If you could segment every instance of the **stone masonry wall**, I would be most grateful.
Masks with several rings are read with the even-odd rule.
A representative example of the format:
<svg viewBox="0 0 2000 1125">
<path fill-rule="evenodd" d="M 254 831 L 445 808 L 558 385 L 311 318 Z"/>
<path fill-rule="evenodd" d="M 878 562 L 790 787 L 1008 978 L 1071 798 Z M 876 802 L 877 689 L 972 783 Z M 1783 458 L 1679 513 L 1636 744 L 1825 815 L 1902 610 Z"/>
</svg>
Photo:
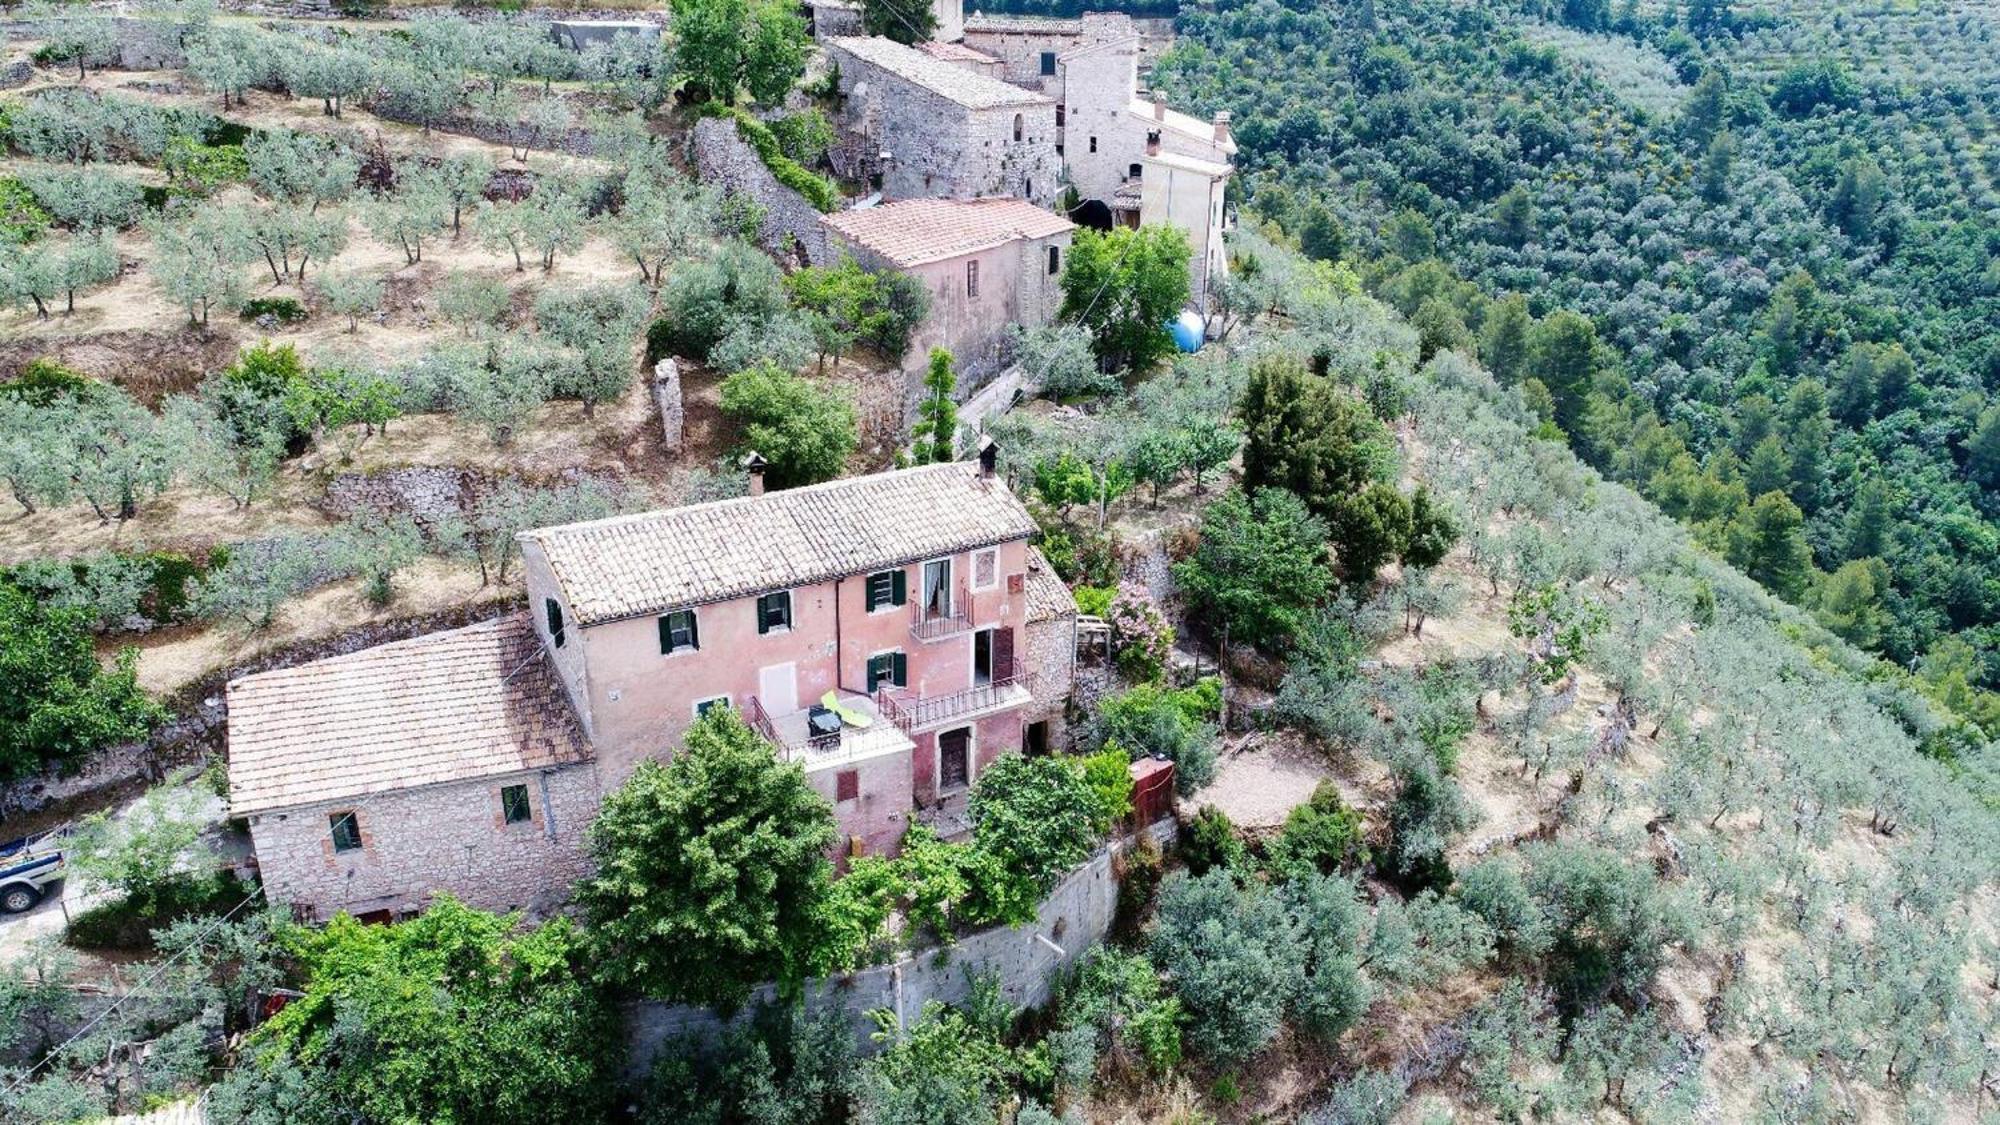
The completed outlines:
<svg viewBox="0 0 2000 1125">
<path fill-rule="evenodd" d="M 310 906 L 322 920 L 343 909 L 350 912 L 419 910 L 436 891 L 447 891 L 473 906 L 496 911 L 527 910 L 544 915 L 568 895 L 569 885 L 587 873 L 584 831 L 600 805 L 595 765 L 585 764 L 553 770 L 507 775 L 301 807 L 252 816 L 250 829 L 264 884 L 271 902 Z M 362 850 L 335 854 L 328 817 L 348 809 L 356 812 L 363 842 Z M 502 819 L 501 788 L 525 783 L 532 811 L 531 821 L 508 825 Z"/>
<path fill-rule="evenodd" d="M 892 158 L 882 171 L 885 198 L 972 198 L 1012 194 L 1049 207 L 1058 195 L 1062 164 L 1056 150 L 1055 106 L 1051 103 L 1012 105 L 973 110 L 834 46 L 829 52 L 839 67 L 839 84 L 847 103 L 841 123 L 843 130 L 870 139 L 875 150 L 889 152 Z M 1017 115 L 1023 119 L 1022 140 L 1014 141 L 1013 124 Z"/>
<path fill-rule="evenodd" d="M 887 1008 L 905 1027 L 916 1020 L 927 1002 L 962 1003 L 968 998 L 974 974 L 998 974 L 1005 998 L 1016 1007 L 1040 1007 L 1050 999 L 1059 974 L 1108 933 L 1118 905 L 1114 858 L 1132 843 L 1116 841 L 1062 880 L 1040 906 L 1034 922 L 1017 927 L 999 927 L 964 936 L 952 947 L 907 953 L 893 963 L 811 983 L 803 1001 L 813 1011 L 841 1010 L 860 1050 L 869 1054 L 881 1048 L 871 1037 L 877 1026 L 868 1012 Z M 643 1078 L 657 1054 L 683 1035 L 711 1038 L 735 1022 L 750 1018 L 758 1004 L 775 1000 L 775 989 L 767 984 L 734 1019 L 725 1019 L 708 1009 L 642 1001 L 627 1005 L 628 1076 Z M 1169 840 L 1176 826 L 1169 818 L 1147 829 L 1156 840 Z"/>
<path fill-rule="evenodd" d="M 1067 710 L 1075 675 L 1075 637 L 1073 616 L 1059 616 L 1031 622 L 1025 628 L 1026 659 L 1031 672 L 1028 685 L 1033 701 L 1023 713 L 1023 723 L 1049 722 L 1050 747 L 1059 749 L 1066 746 L 1068 733 Z"/>
<path fill-rule="evenodd" d="M 780 183 L 758 155 L 738 134 L 734 122 L 723 118 L 705 118 L 697 123 L 693 136 L 694 162 L 701 179 L 720 183 L 730 193 L 746 195 L 760 205 L 764 211 L 757 242 L 767 251 L 781 257 L 803 256 L 808 265 L 832 265 L 837 259 L 818 211 L 807 199 Z"/>
</svg>

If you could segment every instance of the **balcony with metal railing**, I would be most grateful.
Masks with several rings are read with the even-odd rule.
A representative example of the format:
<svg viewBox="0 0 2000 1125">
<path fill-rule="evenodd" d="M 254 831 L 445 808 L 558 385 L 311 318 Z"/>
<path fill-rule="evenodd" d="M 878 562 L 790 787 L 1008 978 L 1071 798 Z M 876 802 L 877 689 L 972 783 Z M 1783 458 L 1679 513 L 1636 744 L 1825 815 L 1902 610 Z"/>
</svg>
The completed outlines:
<svg viewBox="0 0 2000 1125">
<path fill-rule="evenodd" d="M 951 722 L 968 720 L 1026 704 L 1031 698 L 1024 674 L 1002 677 L 958 691 L 934 696 L 918 696 L 910 692 L 879 689 L 875 697 L 875 709 L 907 734 L 938 727 Z"/>
<path fill-rule="evenodd" d="M 879 710 L 876 701 L 863 693 L 840 692 L 837 698 L 842 708 L 866 718 L 867 726 L 856 726 L 842 720 L 839 715 L 823 707 L 812 706 L 773 716 L 754 695 L 745 700 L 744 717 L 749 726 L 777 747 L 783 760 L 801 763 L 808 771 L 880 755 L 913 749 L 914 745 L 906 730 Z"/>
<path fill-rule="evenodd" d="M 911 634 L 914 639 L 923 643 L 929 643 L 961 635 L 972 630 L 975 626 L 971 616 L 972 601 L 965 587 L 961 585 L 955 589 L 948 610 L 926 605 L 921 600 L 913 603 Z"/>
</svg>

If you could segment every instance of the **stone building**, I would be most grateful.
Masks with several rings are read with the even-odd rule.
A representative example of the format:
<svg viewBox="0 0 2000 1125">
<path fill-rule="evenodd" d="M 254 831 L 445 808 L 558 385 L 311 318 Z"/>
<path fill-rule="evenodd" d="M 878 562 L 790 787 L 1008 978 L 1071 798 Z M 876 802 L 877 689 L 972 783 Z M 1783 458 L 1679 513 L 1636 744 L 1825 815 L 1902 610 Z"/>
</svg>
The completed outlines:
<svg viewBox="0 0 2000 1125">
<path fill-rule="evenodd" d="M 844 37 L 829 40 L 826 51 L 837 68 L 844 103 L 839 124 L 844 131 L 864 141 L 858 166 L 843 169 L 844 174 L 879 180 L 884 199 L 969 198 L 1010 194 L 1048 207 L 1059 196 L 1062 167 L 1056 148 L 1056 108 L 1052 99 L 883 38 Z"/>
<path fill-rule="evenodd" d="M 319 918 L 340 911 L 385 918 L 419 908 L 439 890 L 489 909 L 540 908 L 561 900 L 588 866 L 583 834 L 599 803 L 645 759 L 671 756 L 691 723 L 710 707 L 735 708 L 832 803 L 847 854 L 893 853 L 913 819 L 962 832 L 968 788 L 1002 754 L 1056 745 L 1074 669 L 1056 641 L 1073 632 L 1074 606 L 1028 540 L 1037 527 L 993 468 L 990 445 L 979 462 L 933 465 L 766 494 L 756 482 L 749 497 L 526 532 L 520 539 L 530 606 L 527 613 L 234 681 L 228 689 L 231 814 L 247 819 L 269 898 Z"/>
<path fill-rule="evenodd" d="M 1192 304 L 1205 308 L 1211 286 L 1227 273 L 1225 194 L 1237 148 L 1226 111 L 1206 121 L 1168 107 L 1160 96 L 1141 91 L 1140 70 L 1146 44 L 1134 20 L 1121 13 L 1087 13 L 1076 19 L 962 14 L 962 0 L 933 0 L 942 9 L 936 41 L 911 49 L 880 39 L 835 38 L 830 49 L 851 102 L 843 125 L 866 140 L 859 151 L 880 154 L 885 199 L 1015 194 L 1045 204 L 1061 193 L 1043 171 L 994 176 L 992 156 L 1005 150 L 990 132 L 937 105 L 942 92 L 976 80 L 983 100 L 1010 105 L 993 85 L 1032 91 L 1051 103 L 1053 128 L 1048 130 L 1062 187 L 1074 187 L 1081 203 L 1069 217 L 1099 229 L 1148 223 L 1176 225 L 1189 237 Z M 1039 112 L 1027 116 L 1026 137 L 1040 144 Z M 1046 160 L 1014 155 L 1014 167 L 1046 168 Z M 865 55 L 869 69 L 851 77 L 848 68 Z M 962 162 L 965 174 L 953 177 L 947 169 Z"/>
<path fill-rule="evenodd" d="M 560 897 L 585 870 L 583 834 L 601 796 L 593 757 L 525 612 L 499 619 L 235 680 L 227 690 L 231 816 L 246 818 L 269 899 L 324 918 L 337 910 L 384 919 L 420 908 L 433 890 L 447 890 L 475 906 L 496 910 L 538 907 Z"/>
<path fill-rule="evenodd" d="M 962 390 L 971 388 L 1011 360 L 1011 325 L 1034 327 L 1052 322 L 1060 308 L 1059 274 L 1066 261 L 1074 224 L 1057 214 L 1018 199 L 992 198 L 976 200 L 911 199 L 821 216 L 833 238 L 866 267 L 897 269 L 923 281 L 931 296 L 928 311 L 903 359 L 910 400 L 922 394 L 921 380 L 933 347 L 949 348 L 958 362 Z"/>
</svg>

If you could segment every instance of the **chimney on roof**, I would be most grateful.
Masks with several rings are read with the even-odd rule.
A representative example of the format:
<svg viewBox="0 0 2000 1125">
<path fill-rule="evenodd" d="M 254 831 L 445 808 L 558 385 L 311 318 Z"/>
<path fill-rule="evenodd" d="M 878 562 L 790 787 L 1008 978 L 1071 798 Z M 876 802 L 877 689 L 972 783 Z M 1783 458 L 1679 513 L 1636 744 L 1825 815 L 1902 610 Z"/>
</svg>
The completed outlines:
<svg viewBox="0 0 2000 1125">
<path fill-rule="evenodd" d="M 758 452 L 752 450 L 741 459 L 740 464 L 746 471 L 748 479 L 748 494 L 752 497 L 765 494 L 765 473 L 768 463 Z"/>
<path fill-rule="evenodd" d="M 979 476 L 983 479 L 992 479 L 996 471 L 999 448 L 997 443 L 990 434 L 982 434 L 977 445 L 977 452 L 979 468 Z"/>
<path fill-rule="evenodd" d="M 1152 92 L 1153 117 L 1156 122 L 1163 122 L 1166 114 L 1166 101 L 1163 94 L 1157 90 Z"/>
<path fill-rule="evenodd" d="M 1161 148 L 1161 134 L 1159 130 L 1148 131 L 1145 146 L 1145 155 L 1150 156 L 1159 156 Z"/>
<path fill-rule="evenodd" d="M 1219 146 L 1226 145 L 1231 142 L 1231 126 L 1232 116 L 1229 110 L 1219 110 L 1213 116 L 1213 141 Z"/>
</svg>

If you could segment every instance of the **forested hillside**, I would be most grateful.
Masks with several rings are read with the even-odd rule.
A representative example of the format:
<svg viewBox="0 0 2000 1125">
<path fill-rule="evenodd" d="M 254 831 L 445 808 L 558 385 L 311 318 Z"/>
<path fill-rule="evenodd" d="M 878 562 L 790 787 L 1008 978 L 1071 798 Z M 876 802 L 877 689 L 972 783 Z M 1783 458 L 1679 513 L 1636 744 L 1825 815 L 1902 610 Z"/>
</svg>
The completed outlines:
<svg viewBox="0 0 2000 1125">
<path fill-rule="evenodd" d="M 1347 0 L 1331 4 L 1221 0 L 1181 13 L 1181 40 L 1154 74 L 1168 96 L 1236 113 L 1249 211 L 1277 222 L 1313 256 L 1367 261 L 1366 282 L 1419 327 L 1426 357 L 1444 348 L 1474 350 L 1505 384 L 1523 386 L 1545 424 L 1606 476 L 1631 485 L 1692 527 L 1696 538 L 1850 641 L 1916 673 L 1924 689 L 1966 722 L 1933 751 L 2000 731 L 2000 535 L 2000 412 L 1991 399 L 2000 375 L 2000 170 L 2000 16 L 1977 6 L 1778 3 L 1749 14 L 1720 3 L 1465 5 L 1436 0 Z"/>
</svg>

